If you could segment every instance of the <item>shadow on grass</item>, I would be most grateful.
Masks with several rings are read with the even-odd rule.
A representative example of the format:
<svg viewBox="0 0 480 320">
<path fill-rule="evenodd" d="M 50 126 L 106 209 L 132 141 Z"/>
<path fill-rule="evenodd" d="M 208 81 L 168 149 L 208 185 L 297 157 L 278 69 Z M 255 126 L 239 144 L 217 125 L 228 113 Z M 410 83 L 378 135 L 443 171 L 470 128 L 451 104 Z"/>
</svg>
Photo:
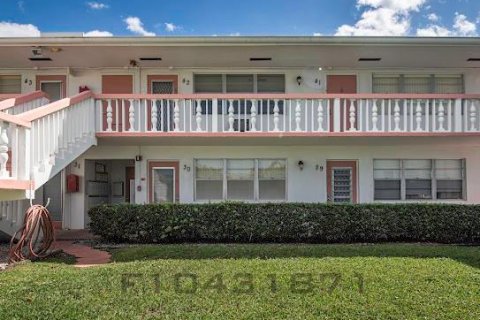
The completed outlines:
<svg viewBox="0 0 480 320">
<path fill-rule="evenodd" d="M 407 244 L 399 243 L 397 244 L 180 244 L 158 245 L 141 245 L 112 249 L 112 260 L 118 262 L 164 259 L 179 259 L 183 260 L 202 259 L 268 259 L 291 258 L 315 258 L 338 257 L 344 258 L 355 257 L 392 257 L 415 258 L 448 258 L 456 260 L 476 268 L 480 268 L 480 246 L 425 244 Z"/>
</svg>

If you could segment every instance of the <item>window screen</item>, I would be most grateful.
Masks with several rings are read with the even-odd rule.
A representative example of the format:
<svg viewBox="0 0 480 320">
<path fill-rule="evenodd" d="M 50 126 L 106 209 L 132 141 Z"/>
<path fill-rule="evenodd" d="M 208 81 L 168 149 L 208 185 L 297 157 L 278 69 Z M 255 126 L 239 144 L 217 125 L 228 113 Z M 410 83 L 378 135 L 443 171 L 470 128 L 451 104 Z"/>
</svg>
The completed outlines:
<svg viewBox="0 0 480 320">
<path fill-rule="evenodd" d="M 463 166 L 464 160 L 435 160 L 435 175 L 437 186 L 436 194 L 438 199 L 463 199 L 463 173 L 464 169 Z"/>
<path fill-rule="evenodd" d="M 227 75 L 226 78 L 226 89 L 227 93 L 250 93 L 254 92 L 254 79 L 253 75 Z"/>
<path fill-rule="evenodd" d="M 255 169 L 254 164 L 254 160 L 227 160 L 227 199 L 232 200 L 254 200 L 254 175 Z"/>
<path fill-rule="evenodd" d="M 257 77 L 257 93 L 285 93 L 285 76 L 282 74 L 269 74 L 271 75 L 263 74 L 265 75 L 259 74 Z"/>
<path fill-rule="evenodd" d="M 19 75 L 0 75 L 0 94 L 21 93 L 21 76 Z"/>
<path fill-rule="evenodd" d="M 195 169 L 196 175 L 196 200 L 219 200 L 223 199 L 223 187 L 224 165 L 224 160 L 197 160 Z"/>
<path fill-rule="evenodd" d="M 401 92 L 400 87 L 400 76 L 391 75 L 389 76 L 380 76 L 374 75 L 373 79 L 372 80 L 372 92 L 375 93 L 397 93 Z"/>
<path fill-rule="evenodd" d="M 448 94 L 463 93 L 464 91 L 463 77 L 460 75 L 456 76 L 436 76 L 435 79 L 435 93 Z"/>
<path fill-rule="evenodd" d="M 415 76 L 407 75 L 409 76 L 404 76 L 403 81 L 403 87 L 404 85 L 403 92 L 406 93 L 428 93 L 432 92 L 432 77 L 428 75 L 424 76 L 423 75 L 419 76 Z"/>
<path fill-rule="evenodd" d="M 194 74 L 194 89 L 196 93 L 219 93 L 223 92 L 222 81 L 222 75 L 218 74 Z"/>
<path fill-rule="evenodd" d="M 259 199 L 264 200 L 282 200 L 286 198 L 286 160 L 259 160 L 258 163 L 259 196 Z"/>
<path fill-rule="evenodd" d="M 374 199 L 379 200 L 401 200 L 401 167 L 400 160 L 374 160 Z"/>
</svg>

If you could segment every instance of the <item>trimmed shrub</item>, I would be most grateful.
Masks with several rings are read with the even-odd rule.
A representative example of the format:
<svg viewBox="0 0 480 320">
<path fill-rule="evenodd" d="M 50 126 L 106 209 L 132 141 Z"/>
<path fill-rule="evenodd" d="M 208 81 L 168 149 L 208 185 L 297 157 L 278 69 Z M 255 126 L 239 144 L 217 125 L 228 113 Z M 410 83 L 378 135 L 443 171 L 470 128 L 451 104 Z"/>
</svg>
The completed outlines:
<svg viewBox="0 0 480 320">
<path fill-rule="evenodd" d="M 407 241 L 412 242 L 466 243 L 480 243 L 480 205 L 410 204 L 375 204 L 341 205 L 302 203 L 256 204 L 224 202 L 212 204 L 158 204 L 136 205 L 131 204 L 103 205 L 92 208 L 89 212 L 91 220 L 90 227 L 93 233 L 102 237 L 105 241 L 116 242 L 147 243 L 201 242 L 301 242 L 324 243 L 379 242 Z"/>
</svg>

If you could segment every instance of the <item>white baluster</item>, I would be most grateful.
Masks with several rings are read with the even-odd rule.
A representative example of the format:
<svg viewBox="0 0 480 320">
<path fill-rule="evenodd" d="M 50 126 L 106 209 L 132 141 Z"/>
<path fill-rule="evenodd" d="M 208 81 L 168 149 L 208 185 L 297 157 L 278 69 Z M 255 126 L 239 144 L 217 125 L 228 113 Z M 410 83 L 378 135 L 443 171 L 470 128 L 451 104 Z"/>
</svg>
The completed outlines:
<svg viewBox="0 0 480 320">
<path fill-rule="evenodd" d="M 441 100 L 439 100 L 438 113 L 438 131 L 445 131 L 444 125 L 445 119 L 445 109 L 443 105 L 443 101 Z"/>
<path fill-rule="evenodd" d="M 258 131 L 256 130 L 257 112 L 256 102 L 255 100 L 251 100 L 252 106 L 250 112 L 251 110 L 250 127 L 250 131 L 254 132 Z"/>
<path fill-rule="evenodd" d="M 233 128 L 234 122 L 234 113 L 233 100 L 227 100 L 229 101 L 228 116 L 229 129 L 228 130 L 229 132 L 233 132 L 234 130 L 234 126 Z"/>
<path fill-rule="evenodd" d="M 201 100 L 197 100 L 196 115 L 196 130 L 197 132 L 201 132 L 202 130 L 201 126 L 202 118 L 202 113 Z"/>
<path fill-rule="evenodd" d="M 477 118 L 476 112 L 476 108 L 475 104 L 473 100 L 470 100 L 470 115 L 469 119 L 470 123 L 470 131 L 475 131 L 477 130 L 476 126 Z"/>
<path fill-rule="evenodd" d="M 416 127 L 415 131 L 423 131 L 421 127 L 422 121 L 422 110 L 420 100 L 417 100 L 416 113 Z"/>
<path fill-rule="evenodd" d="M 378 131 L 378 113 L 377 100 L 375 99 L 373 100 L 372 113 L 372 119 L 371 117 L 372 123 L 372 131 Z"/>
<path fill-rule="evenodd" d="M 279 125 L 279 112 L 278 101 L 276 98 L 274 101 L 274 110 L 273 108 L 274 113 L 274 117 L 273 121 L 274 123 L 274 127 L 273 131 L 278 132 L 279 130 L 278 123 Z"/>
<path fill-rule="evenodd" d="M 130 126 L 129 131 L 135 131 L 134 124 L 135 126 L 135 114 L 134 105 L 134 101 L 133 99 L 129 99 L 129 124 Z M 118 124 L 117 125 L 118 127 Z"/>
<path fill-rule="evenodd" d="M 113 111 L 111 101 L 111 99 L 108 99 L 107 102 L 107 110 L 106 115 L 107 119 L 106 120 L 107 124 L 107 128 L 106 131 L 110 132 L 112 131 L 112 127 L 113 117 L 112 119 Z"/>
<path fill-rule="evenodd" d="M 155 98 L 153 101 L 152 99 L 152 106 L 151 117 L 152 131 L 157 131 L 158 118 L 158 114 L 157 101 Z"/>
<path fill-rule="evenodd" d="M 174 131 L 176 132 L 180 131 L 180 114 L 179 101 L 180 100 L 176 99 L 172 102 L 174 102 Z"/>
<path fill-rule="evenodd" d="M 302 131 L 300 126 L 301 120 L 301 105 L 300 100 L 296 100 L 295 117 L 296 128 L 295 131 Z"/>
<path fill-rule="evenodd" d="M 0 128 L 1 131 L 0 136 L 0 178 L 7 178 L 9 177 L 9 173 L 7 169 L 7 163 L 9 159 L 8 150 L 9 152 L 9 146 L 8 148 L 9 140 L 6 128 Z"/>
<path fill-rule="evenodd" d="M 400 126 L 399 128 L 400 120 L 400 111 L 399 100 L 397 99 L 395 99 L 394 114 L 394 131 L 400 131 Z"/>
<path fill-rule="evenodd" d="M 318 131 L 324 131 L 323 125 L 324 117 L 323 112 L 324 114 L 323 101 L 321 100 L 319 100 L 319 105 L 317 109 L 317 117 L 318 127 Z"/>
<path fill-rule="evenodd" d="M 355 101 L 354 99 L 350 99 L 349 117 L 349 121 L 350 125 L 349 131 L 356 131 L 356 114 Z"/>
</svg>

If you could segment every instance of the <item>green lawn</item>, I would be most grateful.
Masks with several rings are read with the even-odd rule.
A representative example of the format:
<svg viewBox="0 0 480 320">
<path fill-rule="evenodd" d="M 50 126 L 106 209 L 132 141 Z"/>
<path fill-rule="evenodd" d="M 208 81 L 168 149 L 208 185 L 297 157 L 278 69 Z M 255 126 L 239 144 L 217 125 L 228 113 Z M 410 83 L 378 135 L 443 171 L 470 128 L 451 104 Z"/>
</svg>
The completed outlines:
<svg viewBox="0 0 480 320">
<path fill-rule="evenodd" d="M 58 260 L 20 265 L 6 272 L 0 272 L 0 319 L 281 319 L 480 319 L 480 247 L 403 244 L 359 245 L 221 245 L 213 244 L 187 245 L 137 246 L 114 250 L 112 264 L 86 269 L 77 269 Z"/>
</svg>

